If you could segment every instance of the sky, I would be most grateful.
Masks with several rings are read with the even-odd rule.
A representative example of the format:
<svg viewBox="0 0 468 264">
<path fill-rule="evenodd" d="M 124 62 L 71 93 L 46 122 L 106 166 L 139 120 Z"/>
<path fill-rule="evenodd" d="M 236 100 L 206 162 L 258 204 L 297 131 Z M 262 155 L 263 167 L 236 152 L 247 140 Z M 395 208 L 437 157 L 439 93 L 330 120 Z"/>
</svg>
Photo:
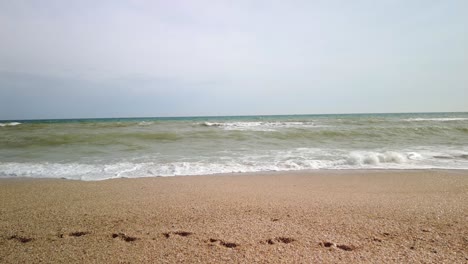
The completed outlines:
<svg viewBox="0 0 468 264">
<path fill-rule="evenodd" d="M 417 112 L 468 111 L 468 1 L 440 0 L 355 0 L 257 1 L 253 0 L 219 1 L 198 0 L 124 1 L 0 0 L 0 119 L 20 119 L 231 115 Z"/>
</svg>

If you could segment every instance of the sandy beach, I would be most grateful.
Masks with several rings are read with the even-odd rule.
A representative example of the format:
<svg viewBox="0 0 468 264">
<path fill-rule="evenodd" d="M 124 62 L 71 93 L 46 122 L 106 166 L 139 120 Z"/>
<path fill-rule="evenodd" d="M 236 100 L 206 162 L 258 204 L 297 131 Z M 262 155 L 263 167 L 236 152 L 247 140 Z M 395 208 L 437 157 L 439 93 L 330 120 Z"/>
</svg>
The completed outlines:
<svg viewBox="0 0 468 264">
<path fill-rule="evenodd" d="M 468 263 L 468 171 L 459 170 L 385 171 L 331 171 L 243 174 L 179 177 L 165 177 L 95 181 L 91 182 L 49 179 L 0 179 L 0 263 L 253 263 Z"/>
</svg>

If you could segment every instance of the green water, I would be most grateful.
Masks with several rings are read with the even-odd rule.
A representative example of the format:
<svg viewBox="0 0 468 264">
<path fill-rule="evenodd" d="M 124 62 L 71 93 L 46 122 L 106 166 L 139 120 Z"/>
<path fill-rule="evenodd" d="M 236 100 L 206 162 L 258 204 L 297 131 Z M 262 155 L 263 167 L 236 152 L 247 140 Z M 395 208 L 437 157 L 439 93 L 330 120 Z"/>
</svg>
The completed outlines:
<svg viewBox="0 0 468 264">
<path fill-rule="evenodd" d="M 30 121 L 20 120 L 0 121 L 0 177 L 58 177 L 91 180 L 119 177 L 130 177 L 188 175 L 212 173 L 276 170 L 374 168 L 412 169 L 423 168 L 468 168 L 468 113 L 426 113 L 418 114 L 311 115 L 273 116 L 201 117 L 151 118 L 74 119 L 68 120 L 38 120 Z"/>
</svg>

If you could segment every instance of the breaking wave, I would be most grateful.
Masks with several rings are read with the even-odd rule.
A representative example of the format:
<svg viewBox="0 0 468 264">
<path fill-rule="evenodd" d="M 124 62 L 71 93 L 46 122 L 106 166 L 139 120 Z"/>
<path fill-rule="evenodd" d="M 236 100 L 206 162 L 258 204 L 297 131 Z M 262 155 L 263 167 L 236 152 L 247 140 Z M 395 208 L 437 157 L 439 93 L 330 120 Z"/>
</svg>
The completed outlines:
<svg viewBox="0 0 468 264">
<path fill-rule="evenodd" d="M 216 159 L 207 161 L 203 159 L 188 161 L 166 162 L 149 159 L 145 161 L 135 162 L 124 161 L 104 164 L 100 163 L 56 163 L 8 162 L 0 163 L 0 177 L 62 178 L 80 180 L 101 180 L 117 178 L 130 178 L 164 176 L 199 175 L 233 173 L 275 171 L 286 171 L 332 169 L 427 169 L 431 168 L 448 169 L 468 169 L 468 152 L 446 152 L 442 153 L 430 151 L 417 152 L 413 151 L 406 151 L 402 152 L 392 151 L 375 152 L 371 151 L 353 151 L 349 152 L 341 150 L 328 151 L 310 148 L 298 148 L 287 151 L 267 152 L 249 156 L 237 155 L 220 156 Z"/>
<path fill-rule="evenodd" d="M 442 122 L 457 121 L 468 121 L 468 118 L 409 118 L 404 120 L 405 121 L 412 121 L 410 122 L 417 121 L 438 121 Z"/>
<path fill-rule="evenodd" d="M 277 131 L 278 129 L 297 128 L 309 128 L 324 127 L 316 125 L 312 122 L 305 122 L 290 121 L 286 122 L 205 122 L 201 123 L 202 126 L 209 127 L 220 127 L 226 130 L 251 131 Z"/>
<path fill-rule="evenodd" d="M 437 114 L 390 114 L 295 116 L 206 117 L 178 118 L 95 119 L 14 121 L 0 121 L 0 177 L 45 177 L 87 180 L 97 180 L 126 177 L 171 176 L 247 172 L 334 169 L 468 169 L 468 113 L 441 113 Z"/>
<path fill-rule="evenodd" d="M 9 122 L 7 123 L 0 123 L 0 127 L 15 126 L 20 125 L 23 123 L 15 122 Z"/>
</svg>

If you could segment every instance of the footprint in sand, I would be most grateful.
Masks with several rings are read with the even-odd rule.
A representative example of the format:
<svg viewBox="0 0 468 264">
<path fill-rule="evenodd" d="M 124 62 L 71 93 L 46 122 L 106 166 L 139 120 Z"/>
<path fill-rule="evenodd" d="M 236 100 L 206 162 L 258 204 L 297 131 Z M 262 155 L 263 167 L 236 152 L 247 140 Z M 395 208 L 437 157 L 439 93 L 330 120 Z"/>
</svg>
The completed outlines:
<svg viewBox="0 0 468 264">
<path fill-rule="evenodd" d="M 90 233 L 91 232 L 83 231 L 79 231 L 77 232 L 73 232 L 69 233 L 69 236 L 78 237 L 86 235 Z M 63 238 L 63 235 L 62 236 Z"/>
<path fill-rule="evenodd" d="M 112 238 L 119 238 L 124 241 L 127 242 L 132 242 L 137 240 L 140 239 L 136 237 L 132 237 L 127 235 L 123 233 L 114 233 L 113 235 L 112 233 Z"/>
<path fill-rule="evenodd" d="M 29 238 L 16 235 L 13 235 L 9 237 L 9 240 L 14 240 L 18 241 L 22 243 L 27 243 L 33 240 L 33 238 Z"/>
<path fill-rule="evenodd" d="M 323 247 L 329 248 L 333 248 L 335 247 L 342 250 L 347 251 L 352 251 L 356 249 L 356 247 L 352 245 L 346 245 L 342 244 L 338 245 L 336 243 L 330 242 L 320 242 L 319 245 L 321 245 Z"/>
<path fill-rule="evenodd" d="M 167 238 L 170 238 L 172 234 L 173 235 L 177 235 L 180 236 L 185 237 L 189 236 L 193 234 L 192 232 L 182 231 L 176 231 L 172 232 L 166 232 L 162 234 Z"/>
<path fill-rule="evenodd" d="M 216 243 L 227 248 L 235 248 L 239 246 L 238 244 L 230 242 L 226 242 L 222 240 L 210 238 L 209 241 L 212 244 L 216 244 Z"/>
<path fill-rule="evenodd" d="M 269 239 L 262 241 L 259 242 L 263 244 L 266 243 L 270 245 L 276 244 L 277 243 L 281 243 L 288 244 L 293 242 L 297 240 L 296 239 L 287 237 L 275 237 L 277 238 Z"/>
</svg>

